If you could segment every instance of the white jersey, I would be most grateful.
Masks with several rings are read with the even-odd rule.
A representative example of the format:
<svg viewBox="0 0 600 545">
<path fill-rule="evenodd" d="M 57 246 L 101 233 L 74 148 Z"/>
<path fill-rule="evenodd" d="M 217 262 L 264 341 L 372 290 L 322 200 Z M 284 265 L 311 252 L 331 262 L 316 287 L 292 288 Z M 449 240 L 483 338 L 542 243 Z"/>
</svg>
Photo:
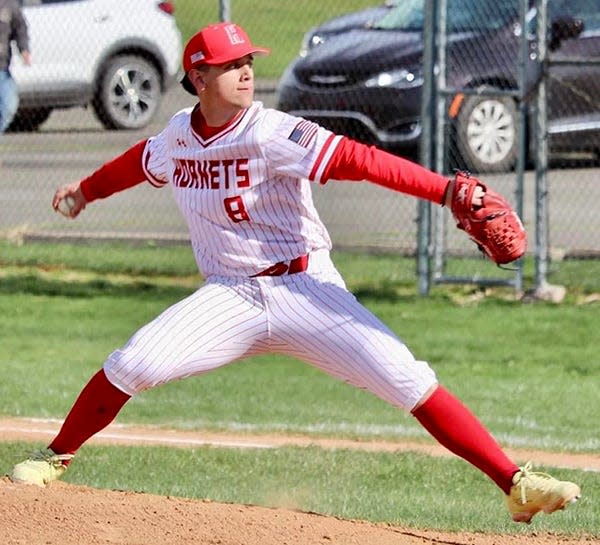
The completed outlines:
<svg viewBox="0 0 600 545">
<path fill-rule="evenodd" d="M 198 266 L 202 275 L 251 276 L 278 262 L 287 261 L 320 249 L 328 250 L 332 247 L 330 237 L 314 206 L 310 182 L 322 182 L 323 171 L 341 138 L 316 124 L 272 109 L 264 109 L 261 102 L 255 102 L 236 121 L 221 132 L 205 140 L 191 128 L 192 107 L 176 113 L 162 132 L 148 141 L 143 159 L 145 173 L 152 184 L 158 186 L 171 185 L 177 203 L 188 224 L 191 242 Z"/>
<path fill-rule="evenodd" d="M 404 344 L 379 319 L 359 303 L 347 289 L 329 256 L 330 238 L 313 205 L 310 182 L 324 182 L 323 173 L 341 138 L 311 122 L 254 104 L 225 130 L 204 141 L 191 127 L 191 108 L 175 114 L 164 131 L 147 142 L 143 157 L 146 174 L 155 186 L 171 185 L 178 204 L 189 225 L 191 240 L 200 272 L 207 278 L 203 286 L 140 329 L 122 348 L 112 352 L 103 368 L 110 382 L 131 396 L 159 384 L 205 373 L 246 357 L 273 352 L 299 358 L 342 380 L 369 391 L 396 406 L 411 410 L 438 379 L 426 362 L 417 361 Z M 307 265 L 292 273 L 292 260 L 310 253 Z M 289 261 L 289 265 L 276 274 L 255 276 Z"/>
</svg>

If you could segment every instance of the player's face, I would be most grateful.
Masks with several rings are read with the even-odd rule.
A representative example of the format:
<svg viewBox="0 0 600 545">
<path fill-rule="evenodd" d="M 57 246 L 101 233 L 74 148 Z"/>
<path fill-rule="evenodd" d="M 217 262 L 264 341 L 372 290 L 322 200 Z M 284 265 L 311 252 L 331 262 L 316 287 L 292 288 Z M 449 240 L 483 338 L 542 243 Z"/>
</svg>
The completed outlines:
<svg viewBox="0 0 600 545">
<path fill-rule="evenodd" d="M 211 109 L 213 113 L 219 112 L 223 114 L 230 112 L 234 115 L 242 109 L 248 108 L 252 103 L 254 96 L 253 58 L 251 54 L 241 58 L 222 65 L 212 66 L 202 72 L 202 86 L 199 94 L 201 105 L 205 105 Z"/>
</svg>

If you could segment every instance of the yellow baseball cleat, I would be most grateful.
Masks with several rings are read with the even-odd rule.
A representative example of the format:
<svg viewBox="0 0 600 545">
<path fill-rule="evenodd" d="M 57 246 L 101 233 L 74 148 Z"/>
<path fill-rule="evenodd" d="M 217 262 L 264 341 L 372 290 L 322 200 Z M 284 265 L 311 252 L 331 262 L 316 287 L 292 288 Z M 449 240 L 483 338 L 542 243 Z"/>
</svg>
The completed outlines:
<svg viewBox="0 0 600 545">
<path fill-rule="evenodd" d="M 52 481 L 58 480 L 66 470 L 67 466 L 64 462 L 73 459 L 73 454 L 56 454 L 50 449 L 45 449 L 34 453 L 26 460 L 14 466 L 13 471 L 10 477 L 13 482 L 30 484 L 34 484 L 40 486 L 44 486 Z"/>
<path fill-rule="evenodd" d="M 531 462 L 527 462 L 513 477 L 513 484 L 509 495 L 505 496 L 506 505 L 514 521 L 529 523 L 535 514 L 541 511 L 548 514 L 565 508 L 568 504 L 577 502 L 581 495 L 580 487 L 574 483 L 567 481 L 561 481 L 545 473 L 531 471 Z"/>
</svg>

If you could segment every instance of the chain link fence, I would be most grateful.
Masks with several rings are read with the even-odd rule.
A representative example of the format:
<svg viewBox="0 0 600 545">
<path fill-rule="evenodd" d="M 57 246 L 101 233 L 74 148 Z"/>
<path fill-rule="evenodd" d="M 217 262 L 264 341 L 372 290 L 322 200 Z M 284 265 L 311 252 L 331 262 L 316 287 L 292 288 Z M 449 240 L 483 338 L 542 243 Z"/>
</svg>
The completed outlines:
<svg viewBox="0 0 600 545">
<path fill-rule="evenodd" d="M 426 75 L 423 123 L 423 162 L 441 172 L 449 172 L 453 168 L 465 168 L 479 175 L 492 186 L 513 197 L 513 204 L 523 218 L 530 234 L 530 253 L 535 256 L 537 288 L 546 285 L 549 262 L 567 257 L 597 256 L 595 210 L 583 206 L 582 196 L 597 192 L 597 155 L 599 147 L 597 87 L 599 31 L 597 14 L 600 8 L 590 1 L 560 2 L 517 0 L 510 2 L 459 0 L 429 0 L 424 37 L 430 41 L 429 54 L 425 56 Z M 421 211 L 424 236 L 420 241 L 421 284 L 426 292 L 430 282 L 473 282 L 483 284 L 507 284 L 522 288 L 521 262 L 517 266 L 515 278 L 503 275 L 499 278 L 481 273 L 481 266 L 458 275 L 454 272 L 468 248 L 463 237 L 449 226 L 451 219 L 445 211 L 427 206 Z"/>
<path fill-rule="evenodd" d="M 600 7 L 597 0 L 550 0 L 548 10 L 548 29 L 555 42 L 549 43 L 548 61 L 538 62 L 536 3 L 517 0 L 445 0 L 442 21 L 437 20 L 432 41 L 442 52 L 446 68 L 442 106 L 428 110 L 424 104 L 426 37 L 423 30 L 436 4 L 430 0 L 316 2 L 202 2 L 179 0 L 172 5 L 183 43 L 197 29 L 224 16 L 242 24 L 256 43 L 273 48 L 272 56 L 256 60 L 257 98 L 269 106 L 314 119 L 333 130 L 427 164 L 450 175 L 453 168 L 468 168 L 520 206 L 531 237 L 530 252 L 536 249 L 537 201 L 547 196 L 547 246 L 549 259 L 600 256 L 600 216 L 595 210 L 600 194 L 598 151 L 600 147 Z M 92 99 L 86 107 L 52 108 L 46 119 L 6 133 L 1 140 L 0 197 L 3 203 L 0 230 L 5 236 L 187 241 L 187 231 L 168 190 L 141 186 L 90 206 L 76 221 L 67 221 L 51 210 L 50 201 L 56 186 L 80 179 L 134 143 L 160 131 L 174 111 L 193 104 L 193 98 L 165 79 L 162 96 L 150 121 L 142 127 L 110 128 L 98 115 Z M 367 184 L 332 183 L 314 188 L 315 202 L 337 248 L 417 255 L 423 210 L 414 199 Z M 30 30 L 67 36 L 74 23 L 69 12 L 76 6 L 81 27 L 82 5 L 109 7 L 118 15 L 120 3 L 89 0 L 83 2 L 26 0 L 26 16 L 42 8 L 63 10 L 50 24 Z M 539 106 L 535 92 L 543 78 L 547 89 L 547 140 L 550 161 L 547 173 L 547 195 L 540 195 L 536 180 L 540 129 L 538 123 Z M 447 228 L 437 237 L 444 250 L 439 259 L 452 270 L 461 267 L 461 258 L 476 256 L 473 245 L 458 230 Z M 78 32 L 80 63 L 88 60 L 90 42 L 99 38 L 91 32 Z M 150 54 L 130 45 L 123 49 L 110 49 L 109 55 L 137 55 L 151 65 Z M 58 84 L 50 63 L 44 69 L 49 97 Z M 468 274 L 477 276 L 491 270 L 489 263 L 478 260 Z M 434 238 L 426 243 L 428 260 L 434 255 Z M 44 57 L 34 49 L 40 38 L 32 40 L 34 63 Z M 41 91 L 37 96 L 38 104 L 50 105 Z M 444 121 L 433 131 L 430 123 L 436 117 Z M 440 65 L 437 61 L 432 68 L 438 78 Z"/>
</svg>

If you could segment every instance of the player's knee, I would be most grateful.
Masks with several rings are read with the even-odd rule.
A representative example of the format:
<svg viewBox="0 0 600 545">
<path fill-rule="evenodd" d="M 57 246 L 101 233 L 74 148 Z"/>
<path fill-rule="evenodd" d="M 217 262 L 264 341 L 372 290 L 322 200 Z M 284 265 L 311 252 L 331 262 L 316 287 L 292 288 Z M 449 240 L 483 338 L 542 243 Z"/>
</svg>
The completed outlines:
<svg viewBox="0 0 600 545">
<path fill-rule="evenodd" d="M 154 369 L 136 355 L 126 351 L 120 350 L 115 350 L 109 356 L 105 362 L 103 367 L 106 375 L 110 382 L 118 388 L 132 396 L 157 385 L 157 374 L 155 369 Z"/>
</svg>

